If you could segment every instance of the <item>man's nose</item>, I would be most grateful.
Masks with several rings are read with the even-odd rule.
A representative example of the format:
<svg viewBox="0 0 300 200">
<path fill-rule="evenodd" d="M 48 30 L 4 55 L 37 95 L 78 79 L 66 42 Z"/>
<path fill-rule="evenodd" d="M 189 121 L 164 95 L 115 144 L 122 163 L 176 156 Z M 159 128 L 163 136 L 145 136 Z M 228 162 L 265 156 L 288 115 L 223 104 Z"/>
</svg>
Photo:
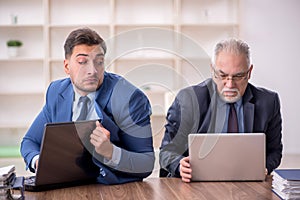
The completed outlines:
<svg viewBox="0 0 300 200">
<path fill-rule="evenodd" d="M 235 86 L 235 82 L 233 81 L 232 77 L 227 77 L 226 82 L 226 86 L 229 88 L 233 88 Z"/>
<path fill-rule="evenodd" d="M 90 62 L 88 66 L 88 73 L 94 74 L 92 73 L 97 73 L 97 69 L 95 64 L 92 62 Z"/>
</svg>

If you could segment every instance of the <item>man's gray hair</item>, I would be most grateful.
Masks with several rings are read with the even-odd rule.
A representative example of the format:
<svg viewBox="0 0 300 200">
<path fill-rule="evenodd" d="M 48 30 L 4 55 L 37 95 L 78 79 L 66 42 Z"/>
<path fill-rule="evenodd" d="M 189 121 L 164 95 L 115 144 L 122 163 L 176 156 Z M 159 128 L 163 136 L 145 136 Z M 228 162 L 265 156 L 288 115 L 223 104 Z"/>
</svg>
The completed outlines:
<svg viewBox="0 0 300 200">
<path fill-rule="evenodd" d="M 233 53 L 237 55 L 243 54 L 246 56 L 248 68 L 250 66 L 251 62 L 250 52 L 250 48 L 247 43 L 241 40 L 233 38 L 228 38 L 230 39 L 223 40 L 216 44 L 212 57 L 212 64 L 215 65 L 216 59 L 219 53 L 223 51 L 224 52 L 229 52 Z"/>
</svg>

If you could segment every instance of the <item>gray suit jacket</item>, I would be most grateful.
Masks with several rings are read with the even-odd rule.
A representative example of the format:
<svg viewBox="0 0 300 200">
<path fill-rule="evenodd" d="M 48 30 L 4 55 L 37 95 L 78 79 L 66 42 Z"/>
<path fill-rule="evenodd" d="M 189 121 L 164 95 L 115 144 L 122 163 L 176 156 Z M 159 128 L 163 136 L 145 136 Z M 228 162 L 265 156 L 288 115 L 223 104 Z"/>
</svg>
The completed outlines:
<svg viewBox="0 0 300 200">
<path fill-rule="evenodd" d="M 188 156 L 188 135 L 191 133 L 210 133 L 215 132 L 216 122 L 216 112 L 217 106 L 216 99 L 217 95 L 216 86 L 211 78 L 197 85 L 186 88 L 180 91 L 168 111 L 167 116 L 167 123 L 165 126 L 165 134 L 163 138 L 160 150 L 159 160 L 161 168 L 167 171 L 169 175 L 179 177 L 179 161 L 184 157 Z M 243 96 L 244 130 L 246 132 L 262 132 L 266 134 L 266 167 L 270 173 L 280 164 L 282 155 L 282 145 L 281 141 L 282 135 L 282 123 L 279 98 L 277 93 L 261 88 L 256 87 L 249 83 Z"/>
</svg>

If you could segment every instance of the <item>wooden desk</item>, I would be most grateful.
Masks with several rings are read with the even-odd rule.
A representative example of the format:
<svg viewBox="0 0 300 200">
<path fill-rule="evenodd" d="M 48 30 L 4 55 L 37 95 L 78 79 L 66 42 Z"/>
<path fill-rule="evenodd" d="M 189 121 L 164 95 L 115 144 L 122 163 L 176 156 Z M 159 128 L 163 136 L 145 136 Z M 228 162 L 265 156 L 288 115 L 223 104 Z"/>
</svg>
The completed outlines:
<svg viewBox="0 0 300 200">
<path fill-rule="evenodd" d="M 73 187 L 41 192 L 25 192 L 25 200 L 36 199 L 42 199 L 44 200 L 51 199 L 105 199 L 103 200 L 112 199 L 142 199 L 146 200 L 159 199 L 175 200 L 173 199 L 205 199 L 209 200 L 220 199 L 249 199 L 253 200 L 262 199 L 279 199 L 271 190 L 271 179 L 270 177 L 264 182 L 202 182 L 184 183 L 178 178 L 149 178 L 142 182 L 136 182 L 119 185 L 113 185 L 109 186 L 97 184 Z"/>
</svg>

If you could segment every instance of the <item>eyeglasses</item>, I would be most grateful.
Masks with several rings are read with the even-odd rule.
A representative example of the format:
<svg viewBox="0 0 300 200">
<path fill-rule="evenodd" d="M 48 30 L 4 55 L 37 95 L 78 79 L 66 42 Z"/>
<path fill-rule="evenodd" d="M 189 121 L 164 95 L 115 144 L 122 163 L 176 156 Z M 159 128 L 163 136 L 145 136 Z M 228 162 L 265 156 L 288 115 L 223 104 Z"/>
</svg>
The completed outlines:
<svg viewBox="0 0 300 200">
<path fill-rule="evenodd" d="M 224 81 L 226 80 L 239 81 L 243 79 L 247 79 L 249 71 L 250 71 L 250 67 L 246 72 L 241 72 L 234 75 L 230 76 L 229 75 L 222 72 L 216 71 L 215 67 L 212 67 L 212 68 L 214 72 L 214 77 L 219 80 Z"/>
</svg>

